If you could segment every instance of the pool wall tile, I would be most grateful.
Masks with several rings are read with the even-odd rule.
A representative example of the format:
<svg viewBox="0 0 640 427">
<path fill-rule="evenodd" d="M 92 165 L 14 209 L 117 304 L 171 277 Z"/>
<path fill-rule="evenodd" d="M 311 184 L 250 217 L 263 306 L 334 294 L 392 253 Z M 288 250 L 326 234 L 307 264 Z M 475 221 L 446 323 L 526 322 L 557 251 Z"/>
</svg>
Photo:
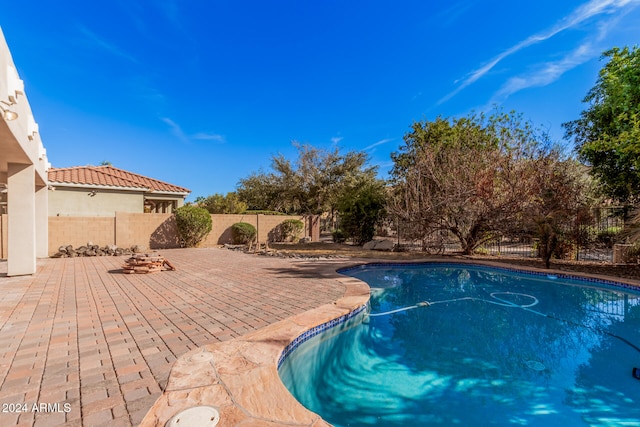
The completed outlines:
<svg viewBox="0 0 640 427">
<path fill-rule="evenodd" d="M 312 338 L 319 334 L 329 330 L 346 322 L 364 311 L 368 308 L 368 303 L 362 305 L 351 312 L 314 327 L 310 329 L 294 339 L 292 342 L 285 347 L 278 361 L 277 366 L 279 370 L 282 364 L 290 354 L 302 344 Z"/>
</svg>

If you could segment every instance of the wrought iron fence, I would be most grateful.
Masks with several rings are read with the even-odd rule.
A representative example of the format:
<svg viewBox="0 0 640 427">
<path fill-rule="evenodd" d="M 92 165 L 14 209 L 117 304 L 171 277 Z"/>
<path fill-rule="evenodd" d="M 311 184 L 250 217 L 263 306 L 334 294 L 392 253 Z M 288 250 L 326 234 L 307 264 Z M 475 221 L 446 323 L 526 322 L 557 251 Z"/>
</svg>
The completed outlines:
<svg viewBox="0 0 640 427">
<path fill-rule="evenodd" d="M 587 215 L 576 216 L 572 224 L 564 227 L 560 232 L 560 241 L 555 254 L 556 258 L 569 259 L 581 261 L 613 262 L 613 245 L 620 239 L 620 233 L 624 227 L 624 209 L 619 207 L 601 207 L 592 209 Z M 440 254 L 462 252 L 460 241 L 450 232 L 436 229 L 426 233 L 419 229 L 419 224 L 397 219 L 390 219 L 379 231 L 379 236 L 394 240 L 400 250 L 415 251 L 423 251 L 430 254 Z M 525 231 L 495 233 L 495 237 L 485 242 L 475 250 L 477 254 L 529 258 L 536 258 L 540 256 L 538 250 L 538 239 L 534 233 Z M 426 238 L 418 238 L 413 235 L 426 235 Z"/>
</svg>

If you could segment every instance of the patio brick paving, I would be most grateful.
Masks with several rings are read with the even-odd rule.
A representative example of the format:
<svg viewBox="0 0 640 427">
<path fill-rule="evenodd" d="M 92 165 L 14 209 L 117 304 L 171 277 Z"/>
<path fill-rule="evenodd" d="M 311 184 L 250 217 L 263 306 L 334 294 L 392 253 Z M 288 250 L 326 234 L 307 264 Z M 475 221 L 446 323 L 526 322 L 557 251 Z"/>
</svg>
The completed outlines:
<svg viewBox="0 0 640 427">
<path fill-rule="evenodd" d="M 338 299 L 344 293 L 344 286 L 332 277 L 324 275 L 309 262 L 251 255 L 214 248 L 165 250 L 160 251 L 178 270 L 149 274 L 122 274 L 120 270 L 126 257 L 100 257 L 38 260 L 38 272 L 34 276 L 6 277 L 6 262 L 0 262 L 0 410 L 0 426 L 129 426 L 138 424 L 165 387 L 172 364 L 181 355 L 194 348 L 240 336 L 248 332 Z"/>
</svg>

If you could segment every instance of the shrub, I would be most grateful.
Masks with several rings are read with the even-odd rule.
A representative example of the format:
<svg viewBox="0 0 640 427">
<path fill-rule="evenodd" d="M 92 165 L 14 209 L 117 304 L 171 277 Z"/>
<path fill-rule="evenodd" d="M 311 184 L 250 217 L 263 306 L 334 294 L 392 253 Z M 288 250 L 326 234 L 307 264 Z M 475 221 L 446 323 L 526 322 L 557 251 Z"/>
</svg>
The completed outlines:
<svg viewBox="0 0 640 427">
<path fill-rule="evenodd" d="M 239 222 L 232 225 L 231 229 L 232 235 L 232 239 L 234 244 L 248 244 L 253 243 L 257 233 L 256 228 L 252 225 L 248 223 L 243 222 Z"/>
<path fill-rule="evenodd" d="M 304 228 L 304 224 L 302 221 L 295 219 L 287 219 L 281 223 L 282 234 L 284 241 L 295 241 L 300 235 Z"/>
<path fill-rule="evenodd" d="M 341 229 L 337 229 L 332 232 L 333 243 L 344 243 L 346 240 L 346 235 Z"/>
<path fill-rule="evenodd" d="M 624 254 L 624 262 L 629 263 L 640 263 L 640 240 L 639 242 L 635 242 L 632 246 L 627 249 Z"/>
<path fill-rule="evenodd" d="M 246 212 L 247 206 L 244 202 L 240 201 L 238 195 L 234 192 L 230 192 L 225 195 L 216 193 L 205 198 L 203 197 L 196 198 L 196 205 L 205 209 L 213 214 L 240 214 Z"/>
<path fill-rule="evenodd" d="M 176 223 L 180 237 L 185 247 L 196 247 L 208 234 L 212 228 L 212 221 L 209 212 L 205 209 L 193 206 L 183 206 L 175 210 Z"/>
<path fill-rule="evenodd" d="M 475 247 L 474 254 L 479 255 L 488 255 L 489 253 L 488 249 L 485 247 L 481 246 L 476 248 Z"/>
<path fill-rule="evenodd" d="M 361 245 L 373 239 L 375 232 L 377 226 L 381 224 L 385 214 L 385 193 L 383 185 L 380 181 L 373 181 L 369 182 L 362 182 L 350 189 L 343 192 L 338 201 L 337 209 L 339 213 L 341 230 L 357 245 Z"/>
<path fill-rule="evenodd" d="M 574 259 L 576 252 L 575 246 L 568 240 L 564 238 L 559 238 L 557 245 L 553 252 L 553 257 L 557 259 Z"/>
</svg>

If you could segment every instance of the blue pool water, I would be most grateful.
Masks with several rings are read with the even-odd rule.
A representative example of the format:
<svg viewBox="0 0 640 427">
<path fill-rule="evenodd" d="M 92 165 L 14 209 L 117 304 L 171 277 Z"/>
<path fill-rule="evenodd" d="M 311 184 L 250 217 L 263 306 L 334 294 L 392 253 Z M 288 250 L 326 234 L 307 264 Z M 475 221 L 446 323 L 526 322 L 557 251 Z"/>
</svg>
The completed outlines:
<svg viewBox="0 0 640 427">
<path fill-rule="evenodd" d="M 591 283 L 577 280 L 526 274 L 479 266 L 418 264 L 400 267 L 380 265 L 352 269 L 343 273 L 366 281 L 371 288 L 370 314 L 365 312 L 303 343 L 290 354 L 280 367 L 280 376 L 291 393 L 304 405 L 337 427 L 382 425 L 389 426 L 454 425 L 561 426 L 619 426 L 640 425 L 640 381 L 632 376 L 632 368 L 640 365 L 640 294 L 625 289 L 595 286 Z"/>
</svg>

